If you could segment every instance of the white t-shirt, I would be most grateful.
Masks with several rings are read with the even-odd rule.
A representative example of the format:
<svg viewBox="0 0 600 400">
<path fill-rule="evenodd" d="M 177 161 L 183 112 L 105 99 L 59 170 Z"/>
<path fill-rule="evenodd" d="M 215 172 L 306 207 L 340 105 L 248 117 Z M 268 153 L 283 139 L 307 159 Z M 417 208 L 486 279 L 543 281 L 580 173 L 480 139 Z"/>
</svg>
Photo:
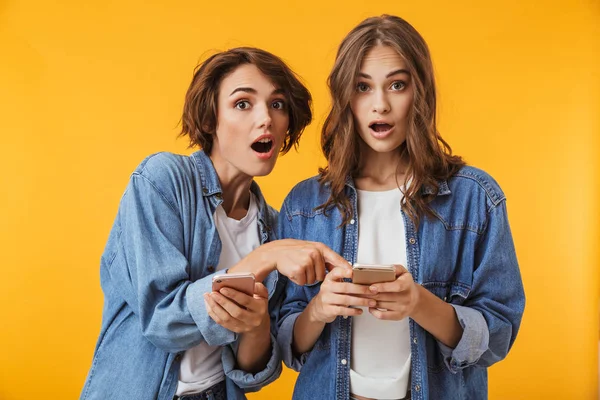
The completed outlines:
<svg viewBox="0 0 600 400">
<path fill-rule="evenodd" d="M 214 216 L 217 231 L 222 243 L 222 249 L 217 270 L 223 270 L 231 267 L 260 245 L 257 219 L 258 209 L 256 197 L 251 192 L 249 207 L 247 215 L 239 221 L 228 217 L 221 205 L 216 208 Z M 179 380 L 176 393 L 179 397 L 184 394 L 198 393 L 209 388 L 224 379 L 224 373 L 221 358 L 222 349 L 218 346 L 209 346 L 205 341 L 184 353 L 180 366 Z"/>
<path fill-rule="evenodd" d="M 369 398 L 384 399 L 400 399 L 405 397 L 409 383 L 411 360 L 409 323 L 408 318 L 398 321 L 386 321 L 377 319 L 365 307 L 361 316 L 353 317 L 352 325 L 351 364 L 350 377 L 351 393 Z M 357 262 L 367 264 L 396 264 L 407 265 L 405 225 L 401 211 L 401 202 L 403 195 L 399 188 L 387 191 L 377 192 L 358 190 L 358 212 L 359 232 Z"/>
</svg>

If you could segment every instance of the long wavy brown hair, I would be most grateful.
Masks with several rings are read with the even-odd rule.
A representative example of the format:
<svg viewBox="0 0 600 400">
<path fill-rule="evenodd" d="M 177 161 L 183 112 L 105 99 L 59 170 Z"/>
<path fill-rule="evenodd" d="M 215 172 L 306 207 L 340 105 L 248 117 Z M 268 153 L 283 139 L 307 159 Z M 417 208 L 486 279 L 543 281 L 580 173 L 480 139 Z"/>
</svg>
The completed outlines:
<svg viewBox="0 0 600 400">
<path fill-rule="evenodd" d="M 409 115 L 406 141 L 397 149 L 407 161 L 406 176 L 412 179 L 405 192 L 402 207 L 418 229 L 420 218 L 424 215 L 433 215 L 427 205 L 439 191 L 439 181 L 447 179 L 466 163 L 460 157 L 452 154 L 451 148 L 438 132 L 436 124 L 436 91 L 433 68 L 428 46 L 420 34 L 406 21 L 396 16 L 384 15 L 366 19 L 353 29 L 343 40 L 338 50 L 334 66 L 328 80 L 332 101 L 332 106 L 322 129 L 321 146 L 328 163 L 327 167 L 320 169 L 319 183 L 330 185 L 331 194 L 328 201 L 316 208 L 326 212 L 335 206 L 342 212 L 343 224 L 348 223 L 352 216 L 352 208 L 345 190 L 346 178 L 358 175 L 361 158 L 359 134 L 356 130 L 350 104 L 354 95 L 363 58 L 374 46 L 383 45 L 395 49 L 405 61 L 410 74 L 414 97 Z M 424 194 L 423 187 L 429 187 L 434 194 Z"/>
</svg>

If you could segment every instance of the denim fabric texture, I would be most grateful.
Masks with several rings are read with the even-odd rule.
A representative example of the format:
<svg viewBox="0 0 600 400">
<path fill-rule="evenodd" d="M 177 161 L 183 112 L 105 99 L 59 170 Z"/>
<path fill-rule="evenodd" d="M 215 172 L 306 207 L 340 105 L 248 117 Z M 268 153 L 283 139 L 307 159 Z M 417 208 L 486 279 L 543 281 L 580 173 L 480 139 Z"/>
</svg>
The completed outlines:
<svg viewBox="0 0 600 400">
<path fill-rule="evenodd" d="M 406 242 L 397 244 L 407 248 L 407 267 L 415 282 L 454 307 L 459 321 L 464 330 L 461 340 L 453 350 L 447 347 L 410 319 L 410 334 L 412 361 L 410 390 L 412 399 L 487 399 L 487 367 L 505 358 L 517 335 L 525 305 L 524 290 L 508 221 L 505 196 L 499 186 L 487 173 L 472 167 L 464 167 L 447 181 L 439 181 L 439 189 L 430 205 L 435 217 L 422 217 L 418 230 L 405 213 Z M 319 290 L 320 283 L 300 287 L 287 280 L 283 303 L 278 318 L 278 340 L 285 364 L 299 372 L 293 396 L 295 400 L 322 399 L 349 399 L 350 382 L 352 318 L 339 317 L 325 328 L 311 351 L 297 356 L 292 350 L 293 329 L 296 319 Z M 314 209 L 329 198 L 328 185 L 320 185 L 314 177 L 298 184 L 286 198 L 279 215 L 279 237 L 302 239 L 323 242 L 351 263 L 355 262 L 358 242 L 357 196 L 352 178 L 347 179 L 345 190 L 353 206 L 353 219 L 343 227 L 341 213 L 335 208 L 328 210 L 327 215 Z M 433 189 L 425 187 L 423 193 L 434 194 Z"/>
<path fill-rule="evenodd" d="M 176 392 L 181 358 L 184 352 L 203 341 L 210 345 L 223 347 L 222 358 L 226 381 L 228 399 L 245 399 L 244 392 L 255 391 L 276 379 L 281 372 L 281 359 L 275 340 L 276 323 L 272 323 L 272 355 L 265 370 L 253 375 L 235 368 L 235 355 L 238 335 L 218 325 L 207 314 L 202 294 L 211 291 L 211 280 L 219 260 L 221 244 L 213 219 L 215 209 L 223 200 L 219 180 L 209 157 L 201 150 L 189 156 L 160 153 L 147 157 L 133 173 L 123 196 L 101 260 L 100 275 L 104 299 L 102 325 L 89 372 L 80 399 L 171 400 Z M 261 244 L 274 239 L 278 213 L 267 205 L 256 183 L 252 183 L 251 189 L 258 199 L 258 224 Z M 280 293 L 277 272 L 273 272 L 263 282 L 269 291 L 270 305 L 275 304 Z"/>
</svg>

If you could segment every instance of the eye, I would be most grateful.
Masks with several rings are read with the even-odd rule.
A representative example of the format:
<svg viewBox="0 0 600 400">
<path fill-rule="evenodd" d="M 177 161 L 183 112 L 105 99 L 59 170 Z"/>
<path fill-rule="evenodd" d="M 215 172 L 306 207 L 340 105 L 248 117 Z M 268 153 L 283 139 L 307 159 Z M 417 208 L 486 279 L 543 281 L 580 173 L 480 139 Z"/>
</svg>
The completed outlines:
<svg viewBox="0 0 600 400">
<path fill-rule="evenodd" d="M 277 100 L 272 103 L 272 108 L 278 110 L 283 110 L 286 108 L 286 104 L 285 101 L 281 100 Z"/>
<path fill-rule="evenodd" d="M 356 87 L 357 92 L 362 93 L 366 92 L 369 90 L 369 86 L 365 83 L 363 82 L 359 82 Z"/>
<path fill-rule="evenodd" d="M 406 83 L 402 81 L 396 81 L 392 83 L 391 88 L 392 90 L 396 91 L 400 91 L 406 88 Z"/>
<path fill-rule="evenodd" d="M 249 101 L 245 100 L 242 100 L 235 103 L 235 108 L 239 109 L 240 110 L 245 110 L 249 108 L 251 106 Z"/>
</svg>

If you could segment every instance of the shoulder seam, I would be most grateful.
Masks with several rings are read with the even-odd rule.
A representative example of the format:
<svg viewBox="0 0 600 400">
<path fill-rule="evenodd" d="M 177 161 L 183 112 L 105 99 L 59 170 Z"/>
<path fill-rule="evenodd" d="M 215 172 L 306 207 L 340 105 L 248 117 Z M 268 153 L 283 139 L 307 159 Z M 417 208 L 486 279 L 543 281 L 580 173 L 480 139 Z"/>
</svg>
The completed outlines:
<svg viewBox="0 0 600 400">
<path fill-rule="evenodd" d="M 176 205 L 174 205 L 158 187 L 155 183 L 146 176 L 142 174 L 143 170 L 142 171 L 133 173 L 132 176 L 138 176 L 148 182 L 159 195 L 165 202 L 175 213 L 181 217 Z"/>
<path fill-rule="evenodd" d="M 480 177 L 473 174 L 466 174 L 461 171 L 457 172 L 454 176 L 472 180 L 478 184 L 485 192 L 487 198 L 491 201 L 493 206 L 496 206 L 506 198 L 505 194 L 501 190 L 499 194 L 499 192 L 490 186 L 488 182 Z"/>
</svg>

